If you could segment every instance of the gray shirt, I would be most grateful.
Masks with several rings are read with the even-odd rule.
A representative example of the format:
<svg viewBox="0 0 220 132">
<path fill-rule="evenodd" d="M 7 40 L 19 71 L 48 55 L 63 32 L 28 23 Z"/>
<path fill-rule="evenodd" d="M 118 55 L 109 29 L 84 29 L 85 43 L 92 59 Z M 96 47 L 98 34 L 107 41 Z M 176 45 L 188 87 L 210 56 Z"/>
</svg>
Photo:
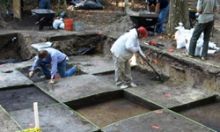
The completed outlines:
<svg viewBox="0 0 220 132">
<path fill-rule="evenodd" d="M 214 11 L 217 10 L 218 6 L 218 4 L 217 0 L 198 0 L 197 7 L 197 11 L 199 12 L 198 23 L 207 23 L 214 20 Z"/>
</svg>

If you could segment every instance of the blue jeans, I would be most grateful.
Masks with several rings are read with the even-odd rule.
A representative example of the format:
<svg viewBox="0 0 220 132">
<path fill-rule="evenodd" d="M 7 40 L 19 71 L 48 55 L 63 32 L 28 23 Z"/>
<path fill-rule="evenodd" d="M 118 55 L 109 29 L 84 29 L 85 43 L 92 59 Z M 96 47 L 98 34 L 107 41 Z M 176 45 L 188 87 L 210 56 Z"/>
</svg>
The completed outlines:
<svg viewBox="0 0 220 132">
<path fill-rule="evenodd" d="M 63 61 L 59 63 L 58 62 L 57 69 L 57 70 L 59 74 L 62 78 L 67 77 L 74 75 L 74 74 L 76 71 L 77 70 L 76 67 L 71 67 L 70 69 L 66 70 L 66 60 Z M 42 69 L 42 71 L 46 77 L 46 78 L 50 78 L 51 77 L 51 73 L 49 69 L 48 68 L 49 64 L 50 63 L 41 61 L 40 63 L 39 61 L 39 65 Z"/>
<path fill-rule="evenodd" d="M 42 9 L 50 9 L 51 8 L 50 5 L 50 0 L 40 0 L 39 3 L 39 8 Z"/>
<path fill-rule="evenodd" d="M 163 25 L 166 21 L 168 17 L 169 11 L 169 5 L 165 8 L 161 9 L 158 17 L 158 22 L 156 28 L 156 32 L 159 33 L 163 33 L 164 32 Z"/>
</svg>

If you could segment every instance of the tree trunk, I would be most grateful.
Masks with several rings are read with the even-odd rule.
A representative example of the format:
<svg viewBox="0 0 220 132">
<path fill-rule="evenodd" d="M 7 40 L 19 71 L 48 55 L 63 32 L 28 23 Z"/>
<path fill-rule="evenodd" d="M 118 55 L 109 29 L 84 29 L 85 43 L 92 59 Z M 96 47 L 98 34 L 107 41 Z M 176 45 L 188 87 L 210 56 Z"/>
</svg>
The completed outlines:
<svg viewBox="0 0 220 132">
<path fill-rule="evenodd" d="M 5 22 L 3 17 L 1 13 L 0 14 L 0 28 L 3 28 L 7 26 L 7 23 Z M 2 11 L 2 13 L 6 12 L 4 8 L 4 6 L 3 8 L 1 4 L 0 7 L 0 11 Z"/>
<path fill-rule="evenodd" d="M 125 5 L 124 9 L 126 13 L 129 9 L 129 3 L 128 5 L 129 0 L 124 0 Z"/>
<path fill-rule="evenodd" d="M 119 0 L 115 0 L 116 2 L 116 7 L 119 7 Z"/>
<path fill-rule="evenodd" d="M 68 1 L 64 0 L 64 5 L 65 9 L 67 6 L 67 2 Z"/>
<path fill-rule="evenodd" d="M 175 29 L 176 26 L 178 26 L 178 23 L 181 22 L 182 22 L 185 28 L 189 28 L 190 27 L 189 18 L 188 4 L 188 0 L 170 0 L 170 6 L 168 22 L 167 27 L 167 31 L 168 35 L 172 35 L 174 34 L 176 30 Z"/>
</svg>

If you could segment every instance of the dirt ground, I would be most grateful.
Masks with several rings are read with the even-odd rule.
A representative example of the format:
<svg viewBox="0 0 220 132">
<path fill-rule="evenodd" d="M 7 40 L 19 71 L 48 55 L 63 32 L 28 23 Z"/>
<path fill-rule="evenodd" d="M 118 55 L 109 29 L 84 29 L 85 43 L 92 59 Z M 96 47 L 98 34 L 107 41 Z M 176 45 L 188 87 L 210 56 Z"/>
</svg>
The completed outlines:
<svg viewBox="0 0 220 132">
<path fill-rule="evenodd" d="M 68 16 L 73 18 L 75 22 L 80 22 L 82 29 L 80 30 L 92 30 L 99 31 L 106 34 L 114 37 L 118 37 L 118 36 L 132 28 L 134 26 L 132 22 L 129 17 L 125 15 L 124 8 L 121 7 L 121 1 L 119 1 L 119 6 L 115 6 L 116 2 L 111 0 L 107 0 L 103 2 L 105 7 L 103 10 L 78 10 L 74 9 L 73 11 L 67 11 Z M 31 34 L 29 35 L 35 36 L 33 42 L 42 41 L 40 37 L 41 37 L 41 32 L 38 31 L 38 26 L 34 23 L 36 23 L 36 18 L 32 15 L 31 14 L 30 9 L 29 11 L 25 11 L 25 12 L 22 19 L 21 20 L 15 19 L 10 18 L 12 17 L 4 17 L 4 15 L 1 15 L 0 18 L 1 23 L 0 24 L 3 28 L 1 29 L 5 30 L 9 30 L 14 31 L 21 30 L 32 31 L 28 33 Z M 159 35 L 155 36 L 150 36 L 147 40 L 147 41 L 154 40 L 160 43 L 164 44 L 165 48 L 169 49 L 171 48 L 175 50 L 176 44 L 176 43 L 173 37 L 167 37 L 166 35 L 160 36 L 162 35 Z M 214 30 L 213 35 L 210 40 L 214 42 L 219 46 L 220 46 L 219 41 L 220 37 L 219 39 L 220 30 Z M 140 9 L 144 9 L 145 5 L 144 1 L 139 0 L 135 0 L 134 3 L 135 3 L 132 7 L 134 10 L 138 8 Z M 211 60 L 218 62 L 220 59 L 220 53 L 216 53 L 216 54 L 209 56 L 208 59 Z M 44 32 L 52 31 L 53 32 L 60 32 L 57 30 L 53 30 L 46 27 L 45 29 L 44 27 Z M 215 25 L 216 29 L 218 29 L 220 24 L 219 19 L 217 19 L 215 23 L 217 23 Z M 186 51 L 183 49 L 179 49 L 176 51 L 183 53 Z M 55 4 L 51 6 L 56 10 L 57 10 L 57 5 Z"/>
<path fill-rule="evenodd" d="M 113 100 L 99 104 L 92 106 L 79 109 L 78 112 L 80 112 L 80 113 L 94 122 L 99 126 L 102 127 L 106 126 L 114 122 L 136 115 L 144 113 L 151 111 L 150 110 L 142 106 L 136 104 L 128 100 L 124 99 L 116 99 L 114 100 Z"/>
</svg>

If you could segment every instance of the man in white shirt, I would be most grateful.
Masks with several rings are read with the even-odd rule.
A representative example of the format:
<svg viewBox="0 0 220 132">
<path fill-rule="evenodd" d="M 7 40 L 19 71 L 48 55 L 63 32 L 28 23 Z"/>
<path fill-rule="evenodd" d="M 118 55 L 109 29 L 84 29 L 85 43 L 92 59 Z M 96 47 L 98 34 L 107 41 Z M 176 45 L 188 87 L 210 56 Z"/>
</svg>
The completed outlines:
<svg viewBox="0 0 220 132">
<path fill-rule="evenodd" d="M 118 38 L 114 43 L 111 48 L 111 51 L 113 55 L 114 64 L 115 68 L 115 79 L 116 85 L 120 87 L 122 89 L 126 88 L 130 86 L 132 87 L 136 87 L 137 86 L 136 84 L 132 82 L 131 71 L 130 65 L 129 61 L 133 55 L 133 54 L 138 53 L 143 57 L 146 58 L 146 57 L 140 47 L 140 39 L 146 38 L 147 36 L 147 31 L 144 27 L 140 27 L 136 29 L 135 28 L 130 30 L 131 31 L 127 32 Z"/>
</svg>

